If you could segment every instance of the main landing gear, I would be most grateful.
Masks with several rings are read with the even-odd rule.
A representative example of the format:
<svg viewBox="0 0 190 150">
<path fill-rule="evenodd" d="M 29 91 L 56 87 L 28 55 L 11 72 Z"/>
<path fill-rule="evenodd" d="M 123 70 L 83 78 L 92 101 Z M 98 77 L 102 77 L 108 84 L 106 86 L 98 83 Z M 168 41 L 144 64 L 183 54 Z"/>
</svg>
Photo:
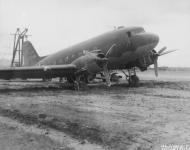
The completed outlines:
<svg viewBox="0 0 190 150">
<path fill-rule="evenodd" d="M 122 71 L 126 77 L 126 79 L 128 82 L 130 87 L 138 87 L 139 85 L 139 79 L 137 75 L 136 76 L 136 71 L 135 67 L 131 69 L 128 69 L 128 74 L 126 74 L 126 73 L 123 69 Z"/>
<path fill-rule="evenodd" d="M 73 88 L 74 89 L 78 91 L 78 90 L 82 89 L 86 89 L 87 86 L 86 85 L 89 81 L 88 82 L 88 78 L 87 74 L 78 74 L 78 75 L 67 77 L 67 82 L 71 84 Z M 130 87 L 138 87 L 139 85 L 139 79 L 137 75 L 136 76 L 136 72 L 135 68 L 130 69 L 126 70 L 129 72 L 127 74 L 123 69 L 122 71 L 126 77 L 126 79 L 128 82 Z M 112 75 L 111 73 L 111 77 L 113 81 L 114 76 L 117 76 L 117 80 L 115 81 L 119 80 L 120 77 L 115 74 L 117 73 L 113 73 Z M 105 80 L 104 78 L 103 80 Z"/>
</svg>

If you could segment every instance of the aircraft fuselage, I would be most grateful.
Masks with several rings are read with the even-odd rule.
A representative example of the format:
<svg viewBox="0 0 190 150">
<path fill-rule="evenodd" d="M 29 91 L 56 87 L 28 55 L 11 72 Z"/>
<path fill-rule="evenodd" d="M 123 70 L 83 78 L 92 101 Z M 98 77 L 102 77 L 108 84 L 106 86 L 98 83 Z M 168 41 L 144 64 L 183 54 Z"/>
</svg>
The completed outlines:
<svg viewBox="0 0 190 150">
<path fill-rule="evenodd" d="M 116 44 L 115 50 L 111 53 L 111 55 L 108 60 L 108 68 L 111 69 L 125 69 L 127 65 L 128 64 L 145 55 L 152 50 L 153 50 L 158 43 L 159 39 L 158 36 L 152 33 L 148 33 L 141 27 L 133 27 L 129 28 L 123 28 L 114 30 L 103 34 L 83 42 L 70 47 L 59 51 L 53 54 L 46 57 L 40 61 L 39 60 L 38 65 L 54 65 L 69 64 L 81 56 L 84 55 L 84 50 L 89 51 L 96 50 L 94 49 L 99 49 L 105 54 L 106 54 L 110 47 L 114 44 Z"/>
</svg>

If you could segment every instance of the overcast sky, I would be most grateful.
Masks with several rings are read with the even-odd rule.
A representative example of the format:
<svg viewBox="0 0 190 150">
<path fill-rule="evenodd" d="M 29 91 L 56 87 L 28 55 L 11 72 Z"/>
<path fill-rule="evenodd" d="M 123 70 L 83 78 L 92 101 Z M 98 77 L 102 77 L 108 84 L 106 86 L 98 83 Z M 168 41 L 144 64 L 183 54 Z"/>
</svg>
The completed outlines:
<svg viewBox="0 0 190 150">
<path fill-rule="evenodd" d="M 160 42 L 156 49 L 166 46 L 170 49 L 180 49 L 177 52 L 166 55 L 159 59 L 159 66 L 171 66 L 190 67 L 190 0 L 0 0 L 0 58 L 11 58 L 13 43 L 13 37 L 9 34 L 15 32 L 17 27 L 24 29 L 25 27 L 29 29 L 28 33 L 33 35 L 29 38 L 40 55 L 47 55 L 69 46 L 110 30 L 113 30 L 114 26 L 140 26 L 144 27 L 146 31 L 153 32 L 159 35 L 160 39 Z"/>
</svg>

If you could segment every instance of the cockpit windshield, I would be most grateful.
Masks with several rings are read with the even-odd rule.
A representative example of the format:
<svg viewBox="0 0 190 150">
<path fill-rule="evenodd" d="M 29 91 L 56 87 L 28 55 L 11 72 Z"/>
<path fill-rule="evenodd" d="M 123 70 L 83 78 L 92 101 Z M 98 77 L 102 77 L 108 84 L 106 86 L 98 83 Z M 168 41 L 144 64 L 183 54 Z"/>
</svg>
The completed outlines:
<svg viewBox="0 0 190 150">
<path fill-rule="evenodd" d="M 141 27 L 135 27 L 137 28 L 133 28 L 126 32 L 129 37 L 132 35 L 134 35 L 140 33 L 144 33 L 146 31 Z"/>
</svg>

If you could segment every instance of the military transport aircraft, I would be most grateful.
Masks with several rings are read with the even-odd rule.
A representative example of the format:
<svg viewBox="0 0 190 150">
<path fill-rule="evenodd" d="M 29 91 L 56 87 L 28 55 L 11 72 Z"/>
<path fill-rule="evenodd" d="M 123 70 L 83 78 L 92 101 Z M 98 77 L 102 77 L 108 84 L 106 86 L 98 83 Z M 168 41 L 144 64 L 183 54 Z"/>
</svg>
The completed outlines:
<svg viewBox="0 0 190 150">
<path fill-rule="evenodd" d="M 113 74 L 110 73 L 111 70 L 122 70 L 125 75 L 131 86 L 137 86 L 139 82 L 139 79 L 136 74 L 135 68 L 138 67 L 141 71 L 145 71 L 150 64 L 154 64 L 155 74 L 157 77 L 158 73 L 158 68 L 157 61 L 159 56 L 172 52 L 173 50 L 169 51 L 165 51 L 166 47 L 164 47 L 156 53 L 155 48 L 159 41 L 158 35 L 151 33 L 147 32 L 141 27 L 122 27 L 103 34 L 83 42 L 62 50 L 50 55 L 42 57 L 39 56 L 30 41 L 24 41 L 22 49 L 24 57 L 24 62 L 23 67 L 12 67 L 4 69 L 0 69 L 0 78 L 10 80 L 8 79 L 19 78 L 23 79 L 34 78 L 38 78 L 49 79 L 57 77 L 63 78 L 64 76 L 68 82 L 73 84 L 76 88 L 79 88 L 80 83 L 87 83 L 95 78 L 97 74 L 100 74 L 109 87 L 111 84 L 110 77 L 111 79 Z M 124 71 L 124 70 L 128 70 L 128 73 Z"/>
</svg>

